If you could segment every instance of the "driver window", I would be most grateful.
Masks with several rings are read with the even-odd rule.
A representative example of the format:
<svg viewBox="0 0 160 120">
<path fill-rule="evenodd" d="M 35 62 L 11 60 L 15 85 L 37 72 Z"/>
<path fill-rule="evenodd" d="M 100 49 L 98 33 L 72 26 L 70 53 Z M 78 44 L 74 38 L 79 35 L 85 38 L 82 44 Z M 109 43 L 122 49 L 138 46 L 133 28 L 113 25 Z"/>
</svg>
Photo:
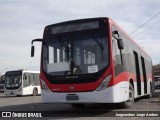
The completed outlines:
<svg viewBox="0 0 160 120">
<path fill-rule="evenodd" d="M 116 38 L 121 38 L 122 34 L 121 36 L 120 32 L 119 33 L 120 35 L 119 36 L 116 34 L 117 35 L 113 34 L 112 37 L 112 44 L 113 52 L 114 62 L 114 66 L 115 76 L 119 75 L 123 70 L 123 66 L 122 62 L 123 64 L 121 57 L 120 49 L 118 47 L 118 43 Z M 119 31 L 118 29 L 113 26 L 112 27 L 112 32 L 117 31 Z"/>
</svg>

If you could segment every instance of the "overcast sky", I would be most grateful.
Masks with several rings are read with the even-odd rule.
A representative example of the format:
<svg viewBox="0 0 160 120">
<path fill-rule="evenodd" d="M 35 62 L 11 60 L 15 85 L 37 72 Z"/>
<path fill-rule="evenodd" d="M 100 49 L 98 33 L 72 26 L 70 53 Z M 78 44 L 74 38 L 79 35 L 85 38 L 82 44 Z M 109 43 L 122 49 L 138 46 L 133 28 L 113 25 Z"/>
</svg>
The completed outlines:
<svg viewBox="0 0 160 120">
<path fill-rule="evenodd" d="M 37 38 L 42 38 L 44 26 L 51 24 L 64 21 L 82 18 L 103 17 L 109 17 L 111 18 L 128 33 L 130 33 L 138 27 L 147 21 L 160 11 L 160 1 L 158 0 L 96 0 L 40 0 L 0 0 L 0 73 L 4 73 L 6 70 L 21 69 L 27 68 L 28 69 L 34 69 L 38 70 L 40 65 L 40 44 L 35 43 L 36 50 L 34 58 L 30 58 L 30 54 L 31 40 Z M 160 61 L 160 15 L 158 15 L 146 25 L 132 35 L 137 43 L 151 56 L 154 65 L 159 63 Z M 150 29 L 146 29 L 150 27 Z"/>
</svg>

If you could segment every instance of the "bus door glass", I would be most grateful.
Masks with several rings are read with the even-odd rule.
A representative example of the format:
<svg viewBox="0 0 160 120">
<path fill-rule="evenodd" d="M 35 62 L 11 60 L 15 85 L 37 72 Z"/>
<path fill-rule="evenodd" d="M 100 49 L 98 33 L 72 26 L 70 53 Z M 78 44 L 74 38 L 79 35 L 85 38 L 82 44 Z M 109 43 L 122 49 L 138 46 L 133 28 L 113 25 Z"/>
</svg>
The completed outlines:
<svg viewBox="0 0 160 120">
<path fill-rule="evenodd" d="M 29 74 L 25 73 L 23 79 L 23 87 L 27 87 L 30 86 L 30 78 Z"/>
</svg>

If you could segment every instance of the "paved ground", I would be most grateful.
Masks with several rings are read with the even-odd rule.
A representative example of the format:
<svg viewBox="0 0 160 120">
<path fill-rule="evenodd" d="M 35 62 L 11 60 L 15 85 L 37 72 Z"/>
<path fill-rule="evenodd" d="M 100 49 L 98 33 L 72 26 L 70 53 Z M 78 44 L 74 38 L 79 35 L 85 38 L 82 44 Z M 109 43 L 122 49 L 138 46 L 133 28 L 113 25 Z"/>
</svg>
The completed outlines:
<svg viewBox="0 0 160 120">
<path fill-rule="evenodd" d="M 116 104 L 90 104 L 86 105 L 86 107 L 82 109 L 76 109 L 67 104 L 43 104 L 41 101 L 41 96 L 33 96 L 13 97 L 7 97 L 2 93 L 0 93 L 0 111 L 16 111 L 21 112 L 30 111 L 34 111 L 38 112 L 47 111 L 47 114 L 52 117 L 58 119 L 68 118 L 68 119 L 72 118 L 73 119 L 102 119 L 107 117 L 107 116 L 115 114 L 117 111 L 118 115 L 119 113 L 123 113 L 123 111 L 129 111 L 127 112 L 134 111 L 146 111 L 155 113 L 152 111 L 160 111 L 160 106 L 159 97 L 160 91 L 156 91 L 154 98 L 149 99 L 143 98 L 137 99 L 135 103 L 132 107 L 127 109 L 123 109 Z M 118 117 L 113 117 L 112 119 L 116 120 L 120 119 Z M 158 120 L 157 116 L 156 118 L 153 118 Z M 45 118 L 48 119 L 52 119 L 50 118 Z M 159 116 L 160 118 L 160 114 L 159 112 Z M 123 119 L 127 119 L 129 118 L 125 118 Z M 140 113 L 142 112 L 137 112 Z"/>
</svg>

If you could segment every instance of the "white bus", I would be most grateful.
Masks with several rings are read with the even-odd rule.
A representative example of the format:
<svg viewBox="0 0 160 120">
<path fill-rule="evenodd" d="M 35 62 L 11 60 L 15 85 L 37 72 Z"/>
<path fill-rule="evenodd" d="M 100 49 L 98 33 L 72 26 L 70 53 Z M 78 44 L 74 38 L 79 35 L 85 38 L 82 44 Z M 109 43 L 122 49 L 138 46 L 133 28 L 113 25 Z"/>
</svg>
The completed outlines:
<svg viewBox="0 0 160 120">
<path fill-rule="evenodd" d="M 7 71 L 5 74 L 6 79 L 5 77 L 4 90 L 4 92 L 6 96 L 16 96 L 29 95 L 38 96 L 36 95 L 41 94 L 40 81 L 39 71 L 35 71 L 21 70 L 17 70 L 13 71 Z"/>
</svg>

